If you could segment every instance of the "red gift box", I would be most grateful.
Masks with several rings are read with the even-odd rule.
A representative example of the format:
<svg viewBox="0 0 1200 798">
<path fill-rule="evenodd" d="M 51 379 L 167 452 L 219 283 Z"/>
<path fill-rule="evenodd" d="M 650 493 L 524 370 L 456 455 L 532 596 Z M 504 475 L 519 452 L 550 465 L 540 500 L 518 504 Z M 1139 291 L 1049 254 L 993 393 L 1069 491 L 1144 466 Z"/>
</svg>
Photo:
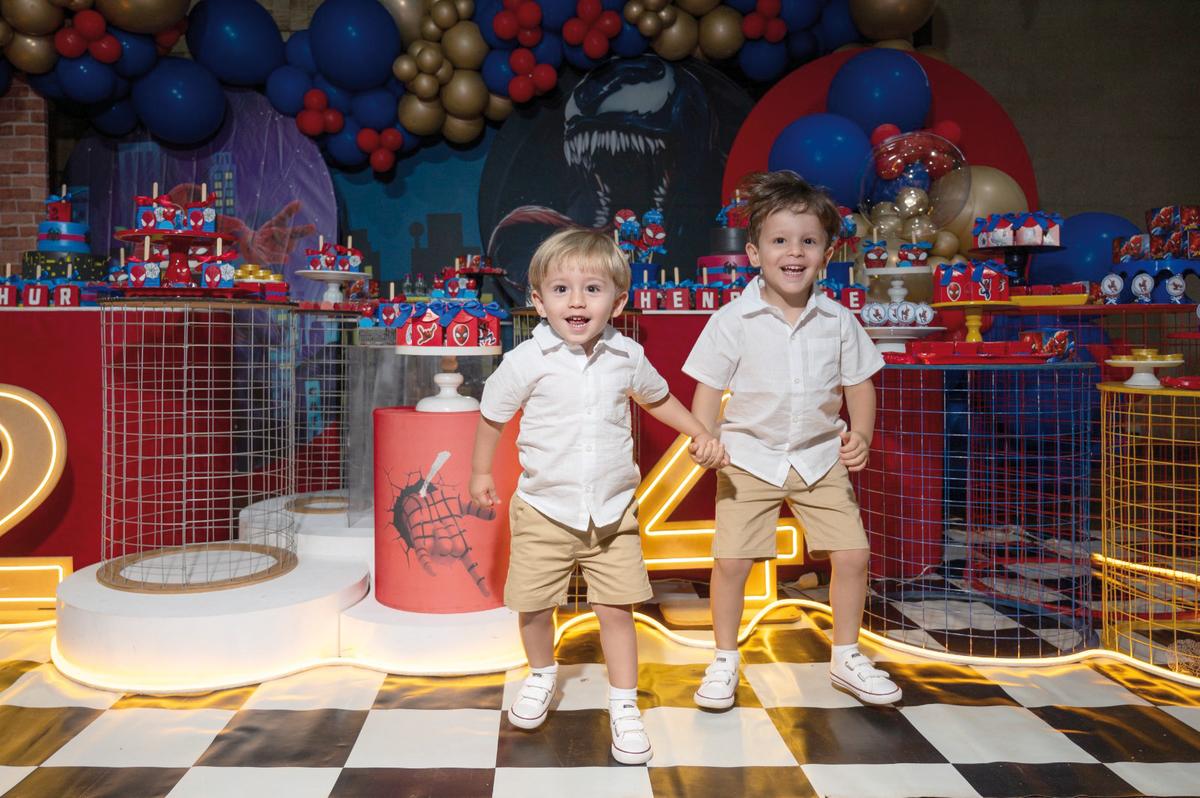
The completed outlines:
<svg viewBox="0 0 1200 798">
<path fill-rule="evenodd" d="M 1127 237 L 1113 238 L 1113 262 L 1118 263 L 1144 259 L 1149 256 L 1151 235 L 1147 234 L 1138 234 Z"/>
<path fill-rule="evenodd" d="M 17 304 L 17 289 L 15 285 L 7 284 L 5 285 L 0 285 L 0 307 L 15 307 Z"/>
<path fill-rule="evenodd" d="M 696 289 L 695 296 L 695 309 L 700 310 L 716 310 L 720 304 L 720 289 L 703 287 Z"/>
<path fill-rule="evenodd" d="M 1014 285 L 1009 288 L 1010 296 L 1025 296 L 1029 294 L 1028 286 L 1018 286 Z"/>
<path fill-rule="evenodd" d="M 46 217 L 47 221 L 68 222 L 72 221 L 72 205 L 69 194 L 63 196 L 53 195 L 46 200 Z"/>
<path fill-rule="evenodd" d="M 1185 257 L 1189 259 L 1200 259 L 1200 230 L 1191 230 L 1186 232 L 1185 237 Z"/>
<path fill-rule="evenodd" d="M 1002 302 L 1009 300 L 1008 276 L 988 265 L 975 264 L 968 285 L 968 299 L 972 301 L 993 301 Z"/>
<path fill-rule="evenodd" d="M 1180 220 L 1180 210 L 1178 206 L 1163 206 L 1148 210 L 1145 215 L 1146 221 L 1146 228 L 1149 233 L 1155 235 L 1161 235 L 1166 234 L 1178 227 Z"/>
<path fill-rule="evenodd" d="M 646 311 L 658 309 L 658 291 L 653 289 L 636 289 L 633 291 L 632 308 L 639 310 Z"/>
<path fill-rule="evenodd" d="M 1186 205 L 1179 208 L 1179 215 L 1180 217 L 1179 224 L 1181 230 L 1188 231 L 1200 229 L 1200 206 L 1194 205 Z"/>
<path fill-rule="evenodd" d="M 1039 296 L 1053 295 L 1055 292 L 1055 286 L 1041 284 L 1037 285 L 1029 286 L 1030 291 L 1030 295 Z"/>
<path fill-rule="evenodd" d="M 738 298 L 741 294 L 743 289 L 740 287 L 732 287 L 723 289 L 721 297 L 722 297 L 722 304 L 727 304 Z"/>
<path fill-rule="evenodd" d="M 967 264 L 944 264 L 937 267 L 934 277 L 934 298 L 937 303 L 966 301 L 970 299 L 968 286 L 970 282 Z"/>
<path fill-rule="evenodd" d="M 1013 238 L 1014 244 L 1024 246 L 1039 246 L 1043 244 L 1044 231 L 1038 220 L 1030 214 L 1025 216 L 1024 220 L 1020 226 L 1015 230 Z"/>
<path fill-rule="evenodd" d="M 403 331 L 405 345 L 416 346 L 443 346 L 443 330 L 437 313 L 427 309 L 420 318 L 411 318 Z"/>
<path fill-rule="evenodd" d="M 457 347 L 474 347 L 478 345 L 479 338 L 478 319 L 464 310 L 460 310 L 456 316 L 446 326 L 444 332 L 443 345 Z"/>
<path fill-rule="evenodd" d="M 1058 294 L 1086 294 L 1090 293 L 1091 285 L 1089 281 L 1079 281 L 1065 284 L 1061 284 L 1056 287 Z M 1010 287 L 1010 294 L 1014 288 Z"/>
<path fill-rule="evenodd" d="M 858 286 L 848 286 L 842 289 L 841 296 L 841 303 L 846 307 L 853 311 L 860 311 L 866 300 L 866 291 L 862 288 Z"/>
<path fill-rule="evenodd" d="M 672 288 L 664 291 L 663 302 L 663 309 L 675 311 L 686 310 L 690 310 L 692 305 L 690 289 L 684 288 Z"/>
<path fill-rule="evenodd" d="M 57 307 L 80 307 L 80 290 L 78 286 L 69 284 L 62 284 L 55 286 L 53 294 L 53 304 Z"/>
<path fill-rule="evenodd" d="M 22 304 L 27 307 L 49 307 L 50 303 L 50 292 L 47 286 L 39 283 L 31 283 L 24 286 L 22 290 Z"/>
<path fill-rule="evenodd" d="M 500 318 L 490 313 L 489 313 L 479 322 L 479 346 L 500 346 Z"/>
</svg>

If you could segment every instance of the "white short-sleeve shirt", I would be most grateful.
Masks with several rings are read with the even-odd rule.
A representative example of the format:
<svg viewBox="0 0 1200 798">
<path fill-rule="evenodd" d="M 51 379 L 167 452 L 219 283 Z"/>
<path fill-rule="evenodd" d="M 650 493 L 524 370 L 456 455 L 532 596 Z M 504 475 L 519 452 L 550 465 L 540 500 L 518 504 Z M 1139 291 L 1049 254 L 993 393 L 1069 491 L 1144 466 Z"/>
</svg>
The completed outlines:
<svg viewBox="0 0 1200 798">
<path fill-rule="evenodd" d="M 644 404 L 659 402 L 670 393 L 666 382 L 648 362 L 640 345 L 608 325 L 589 358 L 580 347 L 567 345 L 544 321 L 535 328 L 531 338 L 511 350 L 485 384 L 480 411 L 487 420 L 504 423 L 523 410 L 517 442 L 522 470 L 516 493 L 545 515 L 573 529 L 588 530 L 590 520 L 599 528 L 620 521 L 641 479 L 633 457 L 629 398 Z"/>
<path fill-rule="evenodd" d="M 844 386 L 863 382 L 884 366 L 881 354 L 851 312 L 816 288 L 794 326 L 788 323 L 780 310 L 762 300 L 761 277 L 750 283 L 740 297 L 717 311 L 707 323 L 683 367 L 685 374 L 714 389 L 731 391 L 721 428 L 721 439 L 733 464 L 772 484 L 782 486 L 791 467 L 810 485 L 825 475 L 838 460 L 844 423 L 840 417 Z"/>
</svg>

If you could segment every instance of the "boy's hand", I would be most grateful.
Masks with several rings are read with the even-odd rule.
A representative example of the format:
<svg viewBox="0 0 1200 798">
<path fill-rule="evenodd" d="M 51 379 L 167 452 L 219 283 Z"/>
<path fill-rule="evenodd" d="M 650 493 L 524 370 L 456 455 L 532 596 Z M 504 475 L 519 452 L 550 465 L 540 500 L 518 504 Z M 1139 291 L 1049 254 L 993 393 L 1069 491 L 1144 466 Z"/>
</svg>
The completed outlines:
<svg viewBox="0 0 1200 798">
<path fill-rule="evenodd" d="M 729 465 L 729 459 L 725 449 L 718 439 L 709 434 L 703 434 L 695 437 L 689 445 L 689 454 L 696 463 L 702 467 L 708 469 L 720 468 Z"/>
<path fill-rule="evenodd" d="M 487 474 L 472 474 L 469 483 L 469 492 L 473 501 L 480 507 L 490 508 L 500 503 L 494 481 L 490 473 Z"/>
<path fill-rule="evenodd" d="M 840 460 L 849 472 L 859 472 L 866 466 L 869 454 L 869 446 L 861 433 L 854 431 L 847 432 L 843 431 L 840 436 L 842 444 L 839 451 Z"/>
</svg>

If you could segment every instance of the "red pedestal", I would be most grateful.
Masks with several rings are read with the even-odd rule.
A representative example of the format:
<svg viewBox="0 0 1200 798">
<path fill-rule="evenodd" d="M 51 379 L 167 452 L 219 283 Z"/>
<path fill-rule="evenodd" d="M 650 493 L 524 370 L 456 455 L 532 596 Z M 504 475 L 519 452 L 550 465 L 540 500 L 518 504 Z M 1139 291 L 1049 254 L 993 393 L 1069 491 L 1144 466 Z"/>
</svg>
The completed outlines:
<svg viewBox="0 0 1200 798">
<path fill-rule="evenodd" d="M 380 603 L 398 610 L 425 613 L 463 613 L 502 607 L 509 552 L 508 507 L 520 470 L 516 455 L 517 420 L 510 422 L 497 449 L 493 474 L 502 503 L 491 513 L 474 507 L 468 492 L 472 451 L 479 412 L 419 413 L 412 408 L 381 408 L 374 411 L 376 598 Z"/>
</svg>

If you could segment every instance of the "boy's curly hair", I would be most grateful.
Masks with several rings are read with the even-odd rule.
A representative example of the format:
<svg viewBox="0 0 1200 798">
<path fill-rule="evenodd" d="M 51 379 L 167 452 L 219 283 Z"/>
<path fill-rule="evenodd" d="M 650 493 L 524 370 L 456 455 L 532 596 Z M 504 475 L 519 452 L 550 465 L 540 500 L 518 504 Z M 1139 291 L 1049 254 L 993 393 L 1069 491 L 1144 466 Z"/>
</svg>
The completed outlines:
<svg viewBox="0 0 1200 798">
<path fill-rule="evenodd" d="M 826 248 L 836 240 L 841 230 L 842 220 L 836 204 L 824 189 L 810 184 L 793 170 L 750 173 L 744 177 L 738 187 L 742 197 L 746 198 L 746 214 L 748 218 L 748 241 L 756 245 L 764 222 L 771 215 L 782 210 L 815 214 L 827 236 Z"/>
</svg>

